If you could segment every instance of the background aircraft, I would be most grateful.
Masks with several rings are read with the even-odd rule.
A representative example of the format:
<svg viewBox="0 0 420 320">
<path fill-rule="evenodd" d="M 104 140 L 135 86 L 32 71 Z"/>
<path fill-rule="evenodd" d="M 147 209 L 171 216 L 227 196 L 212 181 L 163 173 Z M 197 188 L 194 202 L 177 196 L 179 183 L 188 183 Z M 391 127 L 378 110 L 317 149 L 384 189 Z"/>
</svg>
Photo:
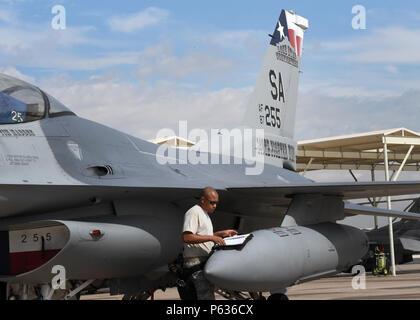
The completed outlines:
<svg viewBox="0 0 420 320">
<path fill-rule="evenodd" d="M 403 219 L 400 221 L 393 223 L 395 258 L 395 264 L 401 264 L 414 261 L 412 255 L 420 252 L 420 223 L 417 221 Z M 383 248 L 385 252 L 390 253 L 389 234 L 389 230 L 387 226 L 367 232 L 367 234 L 369 241 L 369 250 L 365 257 L 362 259 L 367 271 L 373 271 L 375 260 L 374 252 L 376 246 Z M 412 205 L 409 210 L 409 212 L 420 213 L 420 199 L 417 199 Z"/>
<path fill-rule="evenodd" d="M 293 284 L 340 272 L 358 263 L 368 249 L 368 241 L 364 232 L 355 228 L 334 223 L 348 215 L 363 214 L 419 219 L 417 214 L 364 207 L 345 202 L 350 199 L 380 196 L 419 193 L 419 182 L 369 183 L 315 183 L 294 172 L 296 152 L 294 129 L 299 71 L 304 32 L 308 27 L 308 21 L 292 12 L 283 10 L 275 26 L 255 89 L 246 113 L 244 124 L 246 128 L 264 129 L 264 137 L 257 135 L 251 138 L 255 153 L 263 159 L 259 162 L 245 156 L 236 163 L 232 155 L 228 164 L 192 164 L 179 161 L 184 155 L 181 150 L 168 149 L 166 153 L 175 152 L 177 161 L 160 164 L 167 159 L 156 145 L 79 117 L 52 97 L 35 86 L 5 75 L 0 75 L 0 280 L 8 284 L 3 295 L 20 299 L 35 298 L 71 298 L 90 286 L 109 287 L 112 293 L 132 295 L 174 285 L 174 277 L 168 270 L 168 264 L 175 260 L 182 248 L 181 231 L 184 212 L 194 204 L 202 188 L 211 185 L 219 191 L 221 202 L 214 220 L 215 228 L 236 228 L 240 233 L 252 232 L 254 237 L 240 250 L 220 250 L 211 255 L 205 271 L 209 279 L 220 288 L 253 292 L 268 291 L 280 294 L 272 297 L 286 298 L 280 292 Z M 65 289 L 54 291 L 52 283 L 61 273 L 57 266 L 65 267 Z M 263 164 L 263 171 L 257 175 L 247 175 L 247 170 Z M 193 149 L 194 154 L 211 158 L 209 154 Z"/>
</svg>

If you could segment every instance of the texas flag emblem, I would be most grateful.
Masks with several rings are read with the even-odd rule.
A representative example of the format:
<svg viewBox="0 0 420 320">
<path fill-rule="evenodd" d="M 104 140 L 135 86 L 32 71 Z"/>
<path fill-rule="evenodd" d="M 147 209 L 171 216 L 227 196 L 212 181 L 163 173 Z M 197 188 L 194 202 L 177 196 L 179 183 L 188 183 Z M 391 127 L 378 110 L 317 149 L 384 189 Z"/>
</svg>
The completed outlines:
<svg viewBox="0 0 420 320">
<path fill-rule="evenodd" d="M 302 52 L 304 31 L 308 28 L 308 20 L 295 14 L 294 12 L 282 10 L 276 27 L 272 36 L 271 45 L 275 46 L 279 43 L 283 42 L 287 38 L 290 44 L 296 52 L 297 56 L 301 56 Z"/>
</svg>

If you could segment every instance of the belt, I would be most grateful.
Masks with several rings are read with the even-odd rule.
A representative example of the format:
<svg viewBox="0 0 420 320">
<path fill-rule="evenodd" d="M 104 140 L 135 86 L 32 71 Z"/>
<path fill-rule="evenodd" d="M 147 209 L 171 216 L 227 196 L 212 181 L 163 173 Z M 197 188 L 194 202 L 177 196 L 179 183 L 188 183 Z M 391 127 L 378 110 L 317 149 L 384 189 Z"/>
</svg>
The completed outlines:
<svg viewBox="0 0 420 320">
<path fill-rule="evenodd" d="M 186 268 L 190 268 L 198 265 L 203 264 L 208 260 L 208 257 L 206 256 L 202 256 L 204 257 L 196 257 L 184 258 L 184 267 Z"/>
</svg>

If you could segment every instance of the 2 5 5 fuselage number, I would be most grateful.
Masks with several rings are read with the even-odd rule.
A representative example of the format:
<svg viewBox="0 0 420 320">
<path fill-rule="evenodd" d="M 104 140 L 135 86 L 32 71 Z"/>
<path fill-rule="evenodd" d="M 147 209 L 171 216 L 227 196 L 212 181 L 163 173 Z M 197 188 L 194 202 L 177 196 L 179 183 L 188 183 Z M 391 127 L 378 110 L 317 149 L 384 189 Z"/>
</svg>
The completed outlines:
<svg viewBox="0 0 420 320">
<path fill-rule="evenodd" d="M 281 126 L 280 113 L 280 109 L 272 106 L 267 106 L 266 104 L 265 109 L 265 122 L 267 126 L 270 126 L 276 128 L 280 128 Z"/>
<path fill-rule="evenodd" d="M 21 243 L 28 243 L 28 241 L 37 242 L 44 237 L 43 235 L 35 234 L 33 234 L 32 239 L 25 234 L 22 234 L 21 237 Z M 52 239 L 52 237 L 50 233 L 47 233 L 44 239 L 47 241 L 51 241 Z"/>
</svg>

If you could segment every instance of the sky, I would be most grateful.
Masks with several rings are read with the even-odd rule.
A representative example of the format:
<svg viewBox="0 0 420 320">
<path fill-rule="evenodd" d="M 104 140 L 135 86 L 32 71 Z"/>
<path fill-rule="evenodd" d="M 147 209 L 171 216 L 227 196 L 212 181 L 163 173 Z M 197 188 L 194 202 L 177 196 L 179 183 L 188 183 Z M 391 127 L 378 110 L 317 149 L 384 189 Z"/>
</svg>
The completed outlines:
<svg viewBox="0 0 420 320">
<path fill-rule="evenodd" d="M 36 84 L 65 104 L 79 116 L 93 120 L 144 139 L 153 139 L 161 128 L 172 128 L 176 133 L 179 120 L 187 120 L 190 128 L 230 128 L 240 123 L 257 77 L 269 40 L 268 34 L 272 33 L 282 8 L 293 11 L 309 20 L 309 28 L 305 34 L 297 110 L 295 139 L 300 140 L 402 127 L 420 132 L 420 123 L 417 119 L 420 114 L 420 3 L 416 1 L 274 1 L 234 0 L 230 1 L 156 0 L 93 1 L 69 0 L 0 0 L 0 71 Z M 363 6 L 366 12 L 365 29 L 355 29 L 352 23 L 358 13 L 351 12 L 356 5 Z M 320 175 L 315 173 L 314 178 L 319 179 L 341 178 L 341 174 L 331 173 Z M 65 28 L 62 20 L 56 20 L 59 12 L 53 10 L 57 5 L 65 9 Z M 361 179 L 367 175 L 360 173 Z"/>
</svg>

